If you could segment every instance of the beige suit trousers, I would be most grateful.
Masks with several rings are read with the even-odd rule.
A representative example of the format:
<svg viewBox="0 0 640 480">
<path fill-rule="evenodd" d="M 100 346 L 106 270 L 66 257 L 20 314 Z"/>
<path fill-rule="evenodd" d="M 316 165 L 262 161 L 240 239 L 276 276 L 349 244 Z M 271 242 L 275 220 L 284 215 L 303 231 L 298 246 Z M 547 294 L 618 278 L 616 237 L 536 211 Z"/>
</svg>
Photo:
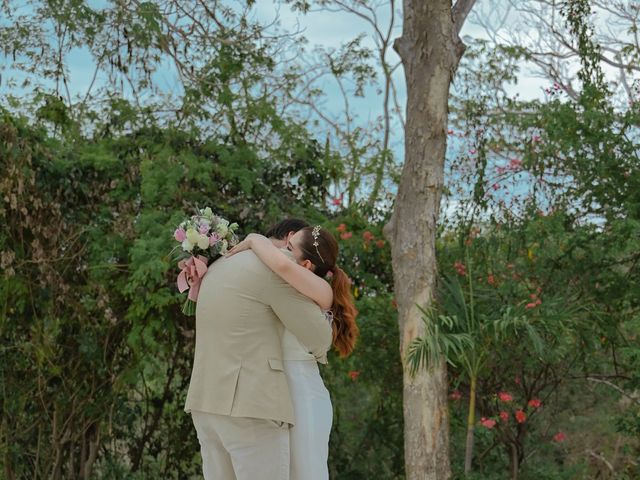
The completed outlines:
<svg viewBox="0 0 640 480">
<path fill-rule="evenodd" d="M 191 414 L 201 448 L 204 479 L 210 480 L 289 480 L 290 449 L 289 444 L 289 424 L 272 420 L 212 414 L 192 410 Z"/>
</svg>

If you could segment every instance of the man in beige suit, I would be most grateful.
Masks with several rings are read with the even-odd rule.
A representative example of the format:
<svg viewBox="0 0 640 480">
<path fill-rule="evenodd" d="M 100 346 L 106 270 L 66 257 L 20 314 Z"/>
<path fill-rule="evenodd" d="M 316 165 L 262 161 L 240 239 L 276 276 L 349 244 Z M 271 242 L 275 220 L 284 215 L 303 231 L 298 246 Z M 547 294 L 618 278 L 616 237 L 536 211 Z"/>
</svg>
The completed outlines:
<svg viewBox="0 0 640 480">
<path fill-rule="evenodd" d="M 196 308 L 196 341 L 194 362 L 185 410 L 191 412 L 201 448 L 205 480 L 287 480 L 289 476 L 289 428 L 294 422 L 293 409 L 282 361 L 281 337 L 285 326 L 301 341 L 319 361 L 325 363 L 332 337 L 331 328 L 318 306 L 296 291 L 261 262 L 252 251 L 248 250 L 227 258 L 221 258 L 211 265 L 202 282 Z"/>
</svg>

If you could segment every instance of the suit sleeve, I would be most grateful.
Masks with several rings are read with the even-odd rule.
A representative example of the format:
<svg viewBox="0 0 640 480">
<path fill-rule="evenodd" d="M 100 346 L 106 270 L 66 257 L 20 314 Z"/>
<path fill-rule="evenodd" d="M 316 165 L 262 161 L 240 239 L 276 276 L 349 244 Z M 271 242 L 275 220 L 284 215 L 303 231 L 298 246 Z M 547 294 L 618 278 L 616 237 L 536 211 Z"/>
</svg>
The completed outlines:
<svg viewBox="0 0 640 480">
<path fill-rule="evenodd" d="M 318 306 L 306 297 L 296 291 L 289 284 L 278 282 L 272 282 L 264 292 L 268 303 L 287 329 L 296 336 L 301 343 L 307 347 L 310 353 L 314 355 L 317 361 L 321 363 L 326 363 L 326 353 L 330 347 L 332 340 L 331 326 Z"/>
</svg>

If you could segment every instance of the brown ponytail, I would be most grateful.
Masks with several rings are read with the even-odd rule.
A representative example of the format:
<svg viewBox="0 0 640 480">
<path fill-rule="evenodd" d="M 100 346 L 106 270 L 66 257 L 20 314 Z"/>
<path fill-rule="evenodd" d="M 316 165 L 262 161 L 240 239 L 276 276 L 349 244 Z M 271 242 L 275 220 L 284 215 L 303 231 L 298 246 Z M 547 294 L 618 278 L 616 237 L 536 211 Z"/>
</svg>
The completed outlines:
<svg viewBox="0 0 640 480">
<path fill-rule="evenodd" d="M 350 355 L 354 349 L 359 330 L 355 320 L 358 313 L 351 293 L 351 281 L 341 268 L 335 265 L 331 282 L 333 293 L 333 302 L 332 309 L 334 316 L 332 327 L 333 331 L 333 344 L 340 357 L 344 358 Z"/>
</svg>

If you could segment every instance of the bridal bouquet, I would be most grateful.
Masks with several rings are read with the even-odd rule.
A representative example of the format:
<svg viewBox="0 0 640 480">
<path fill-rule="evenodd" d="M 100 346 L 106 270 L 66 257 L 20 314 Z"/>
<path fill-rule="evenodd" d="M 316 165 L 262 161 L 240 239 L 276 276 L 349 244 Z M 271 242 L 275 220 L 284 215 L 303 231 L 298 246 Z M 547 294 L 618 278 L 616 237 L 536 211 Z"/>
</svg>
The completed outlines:
<svg viewBox="0 0 640 480">
<path fill-rule="evenodd" d="M 182 293 L 189 289 L 188 295 L 182 308 L 182 312 L 187 315 L 194 315 L 197 298 L 201 280 L 206 272 L 209 264 L 219 256 L 227 253 L 228 249 L 238 244 L 238 238 L 235 232 L 238 227 L 237 223 L 230 224 L 228 220 L 213 213 L 211 208 L 197 209 L 196 214 L 182 221 L 174 233 L 174 239 L 181 244 L 175 248 L 179 249 L 178 266 L 181 270 L 177 280 L 178 290 Z"/>
</svg>

